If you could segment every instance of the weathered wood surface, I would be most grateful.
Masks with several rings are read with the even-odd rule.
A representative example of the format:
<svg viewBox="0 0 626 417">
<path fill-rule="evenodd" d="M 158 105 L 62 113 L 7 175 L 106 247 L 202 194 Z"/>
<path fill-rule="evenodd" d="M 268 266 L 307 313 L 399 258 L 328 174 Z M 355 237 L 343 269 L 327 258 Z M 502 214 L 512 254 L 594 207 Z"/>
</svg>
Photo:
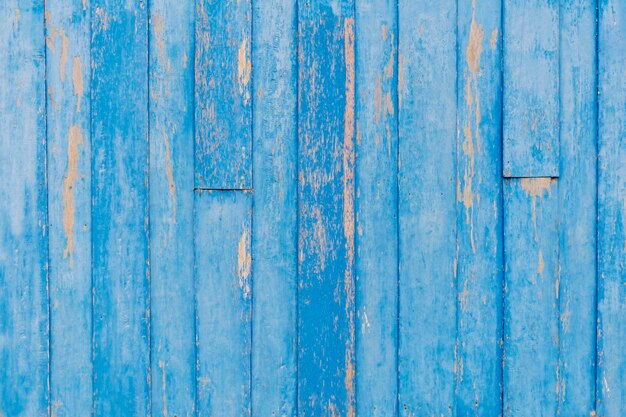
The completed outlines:
<svg viewBox="0 0 626 417">
<path fill-rule="evenodd" d="M 356 322 L 356 354 L 359 370 L 356 374 L 356 416 L 397 416 L 397 355 L 398 333 L 397 313 L 398 303 L 398 178 L 398 96 L 397 92 L 398 28 L 398 14 L 395 2 L 387 0 L 357 2 L 355 19 L 356 55 L 356 159 L 355 174 L 356 188 L 355 211 L 357 232 L 355 236 Z"/>
<path fill-rule="evenodd" d="M 559 171 L 559 0 L 503 0 L 504 45 L 503 64 L 503 171 L 504 177 L 558 177 Z"/>
<path fill-rule="evenodd" d="M 624 415 L 626 408 L 626 303 L 626 86 L 626 42 L 626 5 L 623 1 L 599 0 L 598 41 L 598 192 L 597 200 L 598 214 L 598 301 L 597 308 L 598 324 L 597 379 L 596 383 L 598 416 L 611 417 Z"/>
<path fill-rule="evenodd" d="M 0 140 L 0 416 L 37 416 L 47 414 L 49 394 L 48 378 L 49 350 L 48 244 L 46 174 L 46 129 L 44 6 L 43 0 L 21 1 L 10 0 L 0 6 Z"/>
<path fill-rule="evenodd" d="M 595 297 L 596 289 L 596 246 L 597 242 L 596 225 L 596 199 L 597 185 L 596 176 L 597 156 L 596 120 L 597 112 L 595 42 L 595 1 L 578 0 L 564 3 L 561 8 L 561 38 L 569 41 L 561 43 L 560 84 L 560 164 L 561 168 L 558 191 L 559 197 L 560 246 L 559 263 L 559 334 L 560 338 L 559 355 L 559 412 L 561 416 L 588 415 L 595 409 L 596 321 Z"/>
<path fill-rule="evenodd" d="M 251 0 L 196 0 L 195 35 L 195 176 L 195 187 L 212 189 L 251 188 L 251 104 L 252 98 L 251 55 Z"/>
<path fill-rule="evenodd" d="M 49 0 L 45 3 L 47 107 L 47 146 L 49 243 L 50 341 L 50 411 L 59 417 L 90 414 L 92 408 L 92 339 L 91 220 L 91 174 L 90 49 L 90 9 L 81 1 Z"/>
<path fill-rule="evenodd" d="M 150 163 L 149 194 L 150 225 L 151 389 L 152 415 L 164 417 L 173 416 L 186 417 L 195 415 L 196 360 L 195 303 L 193 225 L 193 191 L 189 185 L 194 183 L 194 80 L 193 55 L 195 2 L 191 0 L 151 0 L 149 14 L 149 84 L 150 88 L 149 119 Z"/>
<path fill-rule="evenodd" d="M 399 193 L 398 197 L 399 215 L 399 411 L 402 416 L 424 415 L 449 416 L 455 415 L 456 321 L 456 282 L 455 271 L 456 259 L 456 98 L 456 28 L 457 22 L 455 1 L 449 0 L 439 2 L 400 0 L 399 5 Z"/>
<path fill-rule="evenodd" d="M 503 239 L 501 163 L 502 157 L 501 122 L 502 84 L 500 76 L 502 51 L 501 5 L 499 0 L 465 1 L 458 3 L 457 123 L 456 157 L 457 161 L 456 183 L 457 195 L 457 239 L 456 268 L 457 320 L 456 370 L 457 412 L 458 416 L 499 415 L 502 403 L 502 372 L 501 361 L 502 319 Z"/>
<path fill-rule="evenodd" d="M 298 110 L 298 272 L 298 412 L 299 416 L 324 417 L 337 415 L 355 417 L 355 296 L 354 273 L 355 251 L 354 193 L 355 129 L 355 41 L 354 4 L 352 0 L 344 0 L 334 3 L 315 1 L 298 3 L 299 69 Z"/>
<path fill-rule="evenodd" d="M 503 412 L 505 417 L 519 416 L 556 415 L 558 402 L 559 352 L 559 312 L 558 308 L 559 288 L 559 273 L 558 184 L 557 179 L 545 178 L 506 179 L 504 187 L 504 252 L 505 264 L 504 295 Z"/>
<path fill-rule="evenodd" d="M 626 4 L 621 0 L 440 0 L 149 0 L 7 0 L 0 5 L 0 365 L 0 416 L 344 416 L 625 416 L 626 216 L 626 99 Z"/>
<path fill-rule="evenodd" d="M 254 117 L 253 131 L 254 149 L 252 245 L 254 276 L 252 354 L 251 416 L 294 416 L 297 412 L 297 269 L 297 127 L 297 20 L 296 0 L 256 0 L 253 5 L 253 25 L 255 29 L 252 47 L 252 62 L 254 85 L 253 113 Z"/>
<path fill-rule="evenodd" d="M 251 230 L 251 196 L 248 192 L 228 191 L 206 191 L 196 193 L 194 211 L 197 306 L 197 367 L 198 416 L 250 416 L 250 363 L 251 341 L 252 259 L 250 250 Z"/>
<path fill-rule="evenodd" d="M 148 12 L 144 2 L 120 2 L 116 0 L 94 0 L 91 4 L 91 140 L 92 198 L 91 217 L 92 221 L 93 361 L 93 415 L 98 416 L 124 415 L 149 416 L 151 407 L 150 384 L 150 284 L 148 179 L 149 175 L 148 96 Z"/>
</svg>

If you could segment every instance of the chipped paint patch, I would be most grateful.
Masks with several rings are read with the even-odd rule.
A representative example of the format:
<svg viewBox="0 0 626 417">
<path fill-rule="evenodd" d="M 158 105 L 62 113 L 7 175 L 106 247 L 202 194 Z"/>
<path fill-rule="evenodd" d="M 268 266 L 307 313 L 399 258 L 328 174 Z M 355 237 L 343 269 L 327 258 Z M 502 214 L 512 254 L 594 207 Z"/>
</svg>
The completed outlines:
<svg viewBox="0 0 626 417">
<path fill-rule="evenodd" d="M 167 133 L 163 130 L 163 139 L 165 148 L 166 168 L 166 175 L 168 182 L 168 187 L 170 195 L 172 202 L 174 221 L 176 221 L 176 212 L 177 208 L 176 193 L 176 188 L 173 173 L 172 153 L 171 152 L 169 139 Z"/>
<path fill-rule="evenodd" d="M 399 108 L 402 108 L 402 101 L 404 86 L 404 58 L 402 53 L 398 53 L 398 102 Z"/>
<path fill-rule="evenodd" d="M 159 368 L 161 369 L 162 373 L 162 389 L 163 413 L 163 417 L 167 417 L 168 415 L 167 396 L 167 389 L 166 366 L 166 362 L 160 359 L 159 364 Z"/>
<path fill-rule="evenodd" d="M 490 46 L 492 50 L 495 50 L 497 46 L 499 32 L 497 27 L 493 29 L 492 33 L 491 31 L 490 42 Z"/>
<path fill-rule="evenodd" d="M 536 201 L 537 197 L 541 198 L 545 193 L 550 194 L 552 184 L 557 180 L 547 177 L 542 177 L 538 178 L 521 178 L 521 188 L 531 197 L 532 211 L 532 219 L 534 230 L 535 241 L 538 242 L 537 217 L 537 206 Z"/>
<path fill-rule="evenodd" d="M 551 189 L 552 185 L 556 180 L 548 177 L 540 177 L 538 178 L 521 178 L 521 184 L 522 188 L 529 196 L 533 197 L 542 197 L 545 193 L 549 194 Z"/>
<path fill-rule="evenodd" d="M 64 252 L 64 260 L 69 256 L 69 261 L 70 267 L 73 266 L 74 237 L 75 209 L 75 199 L 74 190 L 79 173 L 78 172 L 79 146 L 84 144 L 83 133 L 79 126 L 71 125 L 68 137 L 68 169 L 63 181 L 62 201 L 63 207 L 63 224 L 67 242 Z"/>
<path fill-rule="evenodd" d="M 346 98 L 344 114 L 343 182 L 343 220 L 344 236 L 346 240 L 346 268 L 344 277 L 345 307 L 348 318 L 349 335 L 346 341 L 346 366 L 345 385 L 347 393 L 347 417 L 354 417 L 355 413 L 354 404 L 355 397 L 354 352 L 355 331 L 354 308 L 355 287 L 353 274 L 355 221 L 354 212 L 354 175 L 355 153 L 354 143 L 355 123 L 354 115 L 355 105 L 355 50 L 354 45 L 355 39 L 353 18 L 347 18 L 344 23 L 344 35 L 345 69 L 346 73 L 345 90 Z"/>
<path fill-rule="evenodd" d="M 472 19 L 470 27 L 469 38 L 465 51 L 467 70 L 465 85 L 465 100 L 467 108 L 467 119 L 463 128 L 464 139 L 462 145 L 464 155 L 468 158 L 463 177 L 462 193 L 458 190 L 462 187 L 457 185 L 457 194 L 465 209 L 466 222 L 469 226 L 470 241 L 473 252 L 476 252 L 472 210 L 474 206 L 474 201 L 479 199 L 480 195 L 475 195 L 473 191 L 473 185 L 476 175 L 476 153 L 481 153 L 480 123 L 481 119 L 478 79 L 480 72 L 480 60 L 482 53 L 482 45 L 484 37 L 484 31 L 481 25 L 476 23 L 476 5 L 473 1 Z"/>
<path fill-rule="evenodd" d="M 249 98 L 249 93 L 247 87 L 250 80 L 251 72 L 251 64 L 249 51 L 250 45 L 249 39 L 245 36 L 238 49 L 237 60 L 237 68 L 238 80 L 240 91 L 244 96 L 244 101 L 247 102 Z"/>
<path fill-rule="evenodd" d="M 51 417 L 57 417 L 58 411 L 61 407 L 63 405 L 61 401 L 57 400 L 50 406 Z M 0 416 L 3 416 L 2 412 L 1 414 L 0 412 Z"/>
<path fill-rule="evenodd" d="M 60 78 L 63 83 L 65 80 L 66 74 L 66 70 L 68 59 L 69 44 L 69 40 L 62 28 L 57 34 L 61 37 L 62 43 L 60 58 Z"/>
<path fill-rule="evenodd" d="M 84 94 L 84 88 L 81 58 L 77 56 L 73 58 L 72 73 L 72 79 L 74 94 L 77 99 L 77 103 L 76 108 L 77 112 L 80 112 L 82 97 Z"/>
<path fill-rule="evenodd" d="M 382 103 L 383 99 L 382 98 L 382 93 L 381 76 L 379 75 L 378 77 L 376 86 L 374 92 L 374 96 L 375 118 L 375 123 L 379 123 L 383 104 Z"/>
<path fill-rule="evenodd" d="M 159 61 L 162 65 L 165 65 L 165 54 L 166 50 L 165 45 L 165 24 L 163 16 L 155 12 L 151 17 L 151 24 L 153 29 L 153 33 L 155 41 L 157 48 L 157 54 Z"/>
<path fill-rule="evenodd" d="M 238 266 L 237 270 L 240 290 L 242 290 L 244 299 L 248 299 L 250 295 L 250 289 L 249 278 L 251 270 L 251 255 L 249 251 L 250 241 L 250 237 L 247 229 L 244 230 L 239 240 L 238 247 Z"/>
</svg>

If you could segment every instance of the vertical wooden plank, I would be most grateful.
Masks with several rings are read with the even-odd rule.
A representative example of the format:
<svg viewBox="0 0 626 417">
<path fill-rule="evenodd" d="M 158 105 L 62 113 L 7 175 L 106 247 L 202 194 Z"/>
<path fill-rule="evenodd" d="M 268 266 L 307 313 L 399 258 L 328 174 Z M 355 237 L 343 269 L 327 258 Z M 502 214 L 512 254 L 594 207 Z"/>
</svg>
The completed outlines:
<svg viewBox="0 0 626 417">
<path fill-rule="evenodd" d="M 194 124 L 193 55 L 195 2 L 191 0 L 151 0 L 150 5 L 150 183 L 151 321 L 151 350 L 152 412 L 154 416 L 192 416 L 195 412 L 195 365 L 196 361 L 193 256 L 193 208 Z"/>
<path fill-rule="evenodd" d="M 504 416 L 556 416 L 559 386 L 557 382 L 559 341 L 558 328 L 558 261 L 559 245 L 557 180 L 548 178 L 505 179 L 504 202 L 505 287 L 504 292 Z"/>
<path fill-rule="evenodd" d="M 492 0 L 460 0 L 458 4 L 458 69 L 457 88 L 458 110 L 457 171 L 457 324 L 458 334 L 457 357 L 457 416 L 487 415 L 501 416 L 502 292 L 503 272 L 501 150 L 501 2 Z"/>
<path fill-rule="evenodd" d="M 356 306 L 357 310 L 356 355 L 358 370 L 356 376 L 357 416 L 397 416 L 397 309 L 398 305 L 397 170 L 398 133 L 397 124 L 397 48 L 398 38 L 396 1 L 378 0 L 356 3 L 356 83 L 358 91 L 356 97 L 357 137 L 356 154 L 356 220 L 357 224 L 355 273 L 356 277 Z"/>
<path fill-rule="evenodd" d="M 504 85 L 503 108 L 503 172 L 505 177 L 557 177 L 559 173 L 559 0 L 504 0 L 504 36 L 503 75 Z"/>
<path fill-rule="evenodd" d="M 48 159 L 49 270 L 50 312 L 50 400 L 51 414 L 58 416 L 88 415 L 92 409 L 92 336 L 91 235 L 91 152 L 90 129 L 90 12 L 86 1 L 46 0 L 46 52 Z"/>
<path fill-rule="evenodd" d="M 250 394 L 251 267 L 250 241 L 251 237 L 251 195 L 246 192 L 220 191 L 195 193 L 195 266 L 197 297 L 197 354 L 198 416 L 250 416 Z"/>
<path fill-rule="evenodd" d="M 195 152 L 195 187 L 214 189 L 240 189 L 251 188 L 251 59 L 250 55 L 251 43 L 251 0 L 198 0 L 196 4 L 195 65 L 195 121 L 196 125 Z"/>
<path fill-rule="evenodd" d="M 560 67 L 561 139 L 561 173 L 559 186 L 560 224 L 560 288 L 559 293 L 560 323 L 559 413 L 564 416 L 589 415 L 594 410 L 595 386 L 596 322 L 595 312 L 596 272 L 596 110 L 595 0 L 578 0 L 561 3 L 561 62 Z"/>
<path fill-rule="evenodd" d="M 298 410 L 300 416 L 324 417 L 338 415 L 351 417 L 355 416 L 354 284 L 354 151 L 355 62 L 354 5 L 350 0 L 332 2 L 316 0 L 298 3 L 299 69 L 299 147 L 298 151 L 299 173 L 299 214 L 298 357 Z"/>
<path fill-rule="evenodd" d="M 297 411 L 296 397 L 297 377 L 296 349 L 297 333 L 297 140 L 297 79 L 296 0 L 255 0 L 253 14 L 254 33 L 252 47 L 254 94 L 253 106 L 254 188 L 253 202 L 254 208 L 252 242 L 254 285 L 252 358 L 251 415 L 256 416 L 295 416 Z"/>
<path fill-rule="evenodd" d="M 598 333 L 597 415 L 605 417 L 616 417 L 624 414 L 626 407 L 626 321 L 626 238 L 626 151 L 626 49 L 626 3 L 618 0 L 599 0 L 598 49 L 598 82 L 599 90 L 598 139 L 599 143 L 598 186 Z"/>
<path fill-rule="evenodd" d="M 148 79 L 147 6 L 146 2 L 121 2 L 114 0 L 93 0 L 91 5 L 92 33 L 91 54 L 92 60 L 92 188 L 93 324 L 94 416 L 128 415 L 139 416 L 150 414 L 149 299 L 148 140 Z"/>
<path fill-rule="evenodd" d="M 399 197 L 399 276 L 400 298 L 399 325 L 399 405 L 402 416 L 425 415 L 454 416 L 455 377 L 456 301 L 455 279 L 456 215 L 455 159 L 456 147 L 456 1 L 448 0 L 438 2 L 406 0 L 399 0 Z"/>
<path fill-rule="evenodd" d="M 0 7 L 0 139 L 0 289 L 0 367 L 2 375 L 0 379 L 0 416 L 38 416 L 47 414 L 49 393 L 48 386 L 48 338 L 49 332 L 47 282 L 47 221 L 45 107 L 44 7 L 42 0 L 7 0 Z"/>
</svg>

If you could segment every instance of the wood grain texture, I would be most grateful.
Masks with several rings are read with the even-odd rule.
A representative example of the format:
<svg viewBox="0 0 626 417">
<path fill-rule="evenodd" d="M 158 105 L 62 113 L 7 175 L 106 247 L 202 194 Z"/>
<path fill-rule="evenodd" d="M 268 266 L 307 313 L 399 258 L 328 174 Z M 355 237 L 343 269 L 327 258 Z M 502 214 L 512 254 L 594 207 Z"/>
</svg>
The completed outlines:
<svg viewBox="0 0 626 417">
<path fill-rule="evenodd" d="M 151 289 L 151 399 L 153 416 L 176 417 L 195 416 L 195 294 L 193 269 L 194 259 L 193 250 L 194 112 L 193 65 L 194 19 L 195 2 L 191 0 L 151 0 L 150 5 L 149 81 L 150 85 L 150 190 L 149 207 L 150 213 Z"/>
<path fill-rule="evenodd" d="M 90 15 L 87 3 L 79 0 L 70 1 L 46 0 L 46 29 L 47 131 L 49 242 L 50 337 L 50 413 L 59 417 L 65 416 L 88 415 L 92 409 L 92 323 L 91 240 L 91 199 L 90 80 Z"/>
<path fill-rule="evenodd" d="M 613 0 L 599 0 L 598 41 L 598 85 L 599 89 L 598 140 L 598 303 L 598 325 L 597 416 L 614 417 L 623 415 L 626 408 L 626 323 L 626 221 L 626 136 L 626 45 L 626 2 Z"/>
<path fill-rule="evenodd" d="M 252 74 L 250 53 L 251 47 L 251 0 L 197 0 L 196 4 L 195 43 L 195 121 L 196 125 L 195 154 L 195 187 L 213 189 L 242 189 L 251 188 L 252 179 L 251 126 Z"/>
<path fill-rule="evenodd" d="M 39 0 L 23 1 L 7 0 L 0 5 L 0 125 L 0 367 L 0 415 L 22 417 L 47 415 L 49 394 L 48 379 L 49 352 L 48 347 L 49 328 L 48 315 L 48 259 L 46 193 L 45 77 L 44 4 Z"/>
<path fill-rule="evenodd" d="M 504 93 L 503 100 L 503 172 L 505 177 L 559 177 L 559 0 L 504 0 L 503 5 L 504 44 L 503 67 Z"/>
<path fill-rule="evenodd" d="M 561 121 L 560 153 L 561 175 L 559 181 L 560 262 L 559 285 L 560 328 L 559 397 L 559 412 L 561 416 L 589 415 L 595 407 L 595 371 L 596 335 L 595 299 L 596 289 L 596 126 L 595 1 L 577 0 L 561 5 L 561 19 L 560 109 Z"/>
<path fill-rule="evenodd" d="M 457 77 L 456 44 L 456 2 L 451 0 L 437 2 L 400 0 L 399 5 L 399 197 L 399 285 L 400 291 L 399 332 L 399 403 L 401 416 L 426 415 L 455 416 L 456 304 L 455 267 L 456 243 L 456 81 Z"/>
<path fill-rule="evenodd" d="M 231 191 L 195 192 L 194 224 L 195 258 L 195 275 L 197 295 L 197 362 L 198 416 L 250 417 L 250 382 L 252 273 L 250 244 L 251 234 L 251 196 L 249 192 Z"/>
<path fill-rule="evenodd" d="M 356 125 L 357 133 L 356 156 L 356 194 L 355 207 L 357 234 L 355 238 L 356 256 L 356 360 L 358 365 L 356 377 L 357 416 L 397 416 L 397 350 L 398 262 L 397 172 L 398 168 L 397 67 L 398 24 L 396 2 L 386 0 L 369 2 L 357 2 L 355 19 L 356 53 Z"/>
<path fill-rule="evenodd" d="M 503 262 L 501 154 L 502 150 L 501 121 L 501 11 L 500 1 L 463 0 L 458 2 L 458 52 L 459 56 L 457 82 L 458 123 L 457 154 L 457 254 L 456 261 L 457 293 L 457 366 L 456 370 L 457 416 L 493 415 L 501 415 L 502 399 L 501 387 L 502 375 L 501 363 L 502 349 L 502 300 Z"/>
<path fill-rule="evenodd" d="M 95 0 L 91 3 L 92 59 L 91 63 L 92 91 L 91 99 L 92 119 L 92 199 L 93 346 L 94 416 L 124 415 L 150 416 L 149 268 L 148 145 L 148 49 L 147 6 L 145 2 L 121 2 L 113 0 Z"/>
<path fill-rule="evenodd" d="M 300 416 L 328 417 L 337 415 L 355 417 L 355 376 L 354 231 L 355 85 L 355 46 L 354 3 L 348 0 L 334 2 L 316 0 L 298 3 L 299 69 L 299 86 L 298 213 L 299 217 L 298 234 L 299 280 L 298 289 L 298 411 Z"/>
<path fill-rule="evenodd" d="M 253 201 L 254 209 L 252 238 L 253 268 L 255 272 L 253 290 L 253 303 L 251 412 L 253 416 L 297 416 L 297 352 L 296 348 L 297 280 L 297 84 L 296 0 L 255 0 L 253 12 L 253 25 L 255 29 L 252 44 L 254 91 L 253 108 L 254 188 Z"/>
<path fill-rule="evenodd" d="M 504 390 L 504 416 L 555 416 L 557 411 L 559 385 L 557 381 L 559 344 L 558 323 L 559 270 L 558 185 L 556 179 L 544 178 L 505 179 L 504 196 L 504 249 L 505 257 L 503 378 Z"/>
</svg>

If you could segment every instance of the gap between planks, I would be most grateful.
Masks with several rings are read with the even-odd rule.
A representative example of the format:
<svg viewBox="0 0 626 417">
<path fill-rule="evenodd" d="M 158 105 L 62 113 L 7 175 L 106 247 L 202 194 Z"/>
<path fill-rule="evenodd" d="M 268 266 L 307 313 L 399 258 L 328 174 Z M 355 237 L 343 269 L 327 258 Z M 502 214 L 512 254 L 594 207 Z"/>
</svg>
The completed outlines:
<svg viewBox="0 0 626 417">
<path fill-rule="evenodd" d="M 251 188 L 210 188 L 194 187 L 193 191 L 196 192 L 200 193 L 205 192 L 232 192 L 241 191 L 247 193 L 253 193 L 254 190 Z"/>
</svg>

